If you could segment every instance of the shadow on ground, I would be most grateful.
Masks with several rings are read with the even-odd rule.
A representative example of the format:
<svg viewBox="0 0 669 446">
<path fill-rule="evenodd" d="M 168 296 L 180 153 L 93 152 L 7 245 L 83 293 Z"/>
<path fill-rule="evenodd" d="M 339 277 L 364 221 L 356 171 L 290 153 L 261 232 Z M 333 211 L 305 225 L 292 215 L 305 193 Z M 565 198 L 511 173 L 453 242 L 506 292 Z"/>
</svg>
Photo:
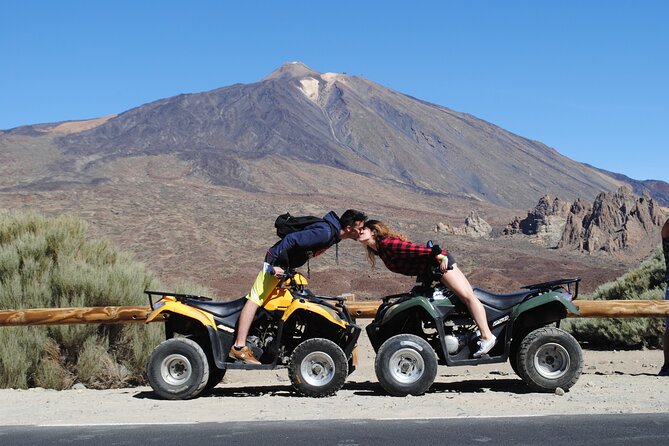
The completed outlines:
<svg viewBox="0 0 669 446">
<path fill-rule="evenodd" d="M 496 392 L 522 394 L 533 393 L 520 379 L 485 379 L 465 380 L 446 383 L 436 381 L 426 393 L 428 394 L 451 393 L 455 394 L 462 393 L 475 393 Z M 263 396 L 292 397 L 300 398 L 290 385 L 242 386 L 232 386 L 226 385 L 215 388 L 206 394 L 202 394 L 199 398 L 223 397 L 230 398 L 258 397 Z M 357 396 L 370 397 L 389 396 L 378 382 L 364 381 L 366 382 L 350 382 L 345 384 L 342 389 L 352 391 Z M 133 397 L 140 399 L 162 399 L 152 391 L 137 392 Z"/>
<path fill-rule="evenodd" d="M 473 393 L 496 392 L 523 394 L 531 393 L 531 391 L 520 379 L 502 379 L 492 380 L 485 379 L 481 380 L 466 380 L 446 383 L 440 382 L 435 382 L 425 394 L 453 393 Z M 363 383 L 349 383 L 344 386 L 345 389 L 353 390 L 356 395 L 363 396 L 382 396 L 387 394 L 378 383 L 365 382 Z"/>
</svg>

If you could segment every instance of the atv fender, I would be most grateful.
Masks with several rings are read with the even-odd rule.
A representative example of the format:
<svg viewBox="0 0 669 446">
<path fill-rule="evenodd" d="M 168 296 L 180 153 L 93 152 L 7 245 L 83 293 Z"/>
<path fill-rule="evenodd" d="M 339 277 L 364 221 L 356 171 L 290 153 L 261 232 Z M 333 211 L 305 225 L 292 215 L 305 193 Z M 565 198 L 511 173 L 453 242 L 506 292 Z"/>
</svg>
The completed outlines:
<svg viewBox="0 0 669 446">
<path fill-rule="evenodd" d="M 154 310 L 147 316 L 146 323 L 152 322 L 160 316 L 165 317 L 171 314 L 178 314 L 188 318 L 197 320 L 206 327 L 211 327 L 215 328 L 216 326 L 213 316 L 197 309 L 183 304 L 177 301 L 165 301 L 164 304 Z"/>
<path fill-rule="evenodd" d="M 580 314 L 578 307 L 572 302 L 563 297 L 560 293 L 550 292 L 529 300 L 517 306 L 512 313 L 512 319 L 515 319 L 523 313 L 538 307 L 543 306 L 551 302 L 559 302 L 565 309 L 567 311 L 576 315 Z"/>
<path fill-rule="evenodd" d="M 507 343 L 510 342 L 512 337 L 523 336 L 523 334 L 537 328 L 557 322 L 567 317 L 568 312 L 578 315 L 579 311 L 575 304 L 557 292 L 550 292 L 534 298 L 517 306 L 512 313 L 510 330 L 507 332 L 506 339 Z"/>
<path fill-rule="evenodd" d="M 335 309 L 330 308 L 307 301 L 295 300 L 293 302 L 285 312 L 282 317 L 282 319 L 285 323 L 296 311 L 302 310 L 317 314 L 324 318 L 330 322 L 337 325 L 343 329 L 346 329 L 348 323 L 341 318 Z"/>
<path fill-rule="evenodd" d="M 417 298 L 409 299 L 393 306 L 388 309 L 383 316 L 381 321 L 379 321 L 379 325 L 383 325 L 385 324 L 397 316 L 402 314 L 411 309 L 415 310 L 420 309 L 424 310 L 429 316 L 435 320 L 439 319 L 441 315 L 437 309 L 435 309 L 434 305 L 425 298 Z"/>
<path fill-rule="evenodd" d="M 367 334 L 374 349 L 377 352 L 383 342 L 394 335 L 404 331 L 405 327 L 405 321 L 415 319 L 415 314 L 420 319 L 427 320 L 432 319 L 439 330 L 440 321 L 442 317 L 440 313 L 427 298 L 419 297 L 409 298 L 401 302 L 392 304 L 389 306 L 382 305 L 377 311 L 377 315 L 374 321 L 366 327 Z"/>
</svg>

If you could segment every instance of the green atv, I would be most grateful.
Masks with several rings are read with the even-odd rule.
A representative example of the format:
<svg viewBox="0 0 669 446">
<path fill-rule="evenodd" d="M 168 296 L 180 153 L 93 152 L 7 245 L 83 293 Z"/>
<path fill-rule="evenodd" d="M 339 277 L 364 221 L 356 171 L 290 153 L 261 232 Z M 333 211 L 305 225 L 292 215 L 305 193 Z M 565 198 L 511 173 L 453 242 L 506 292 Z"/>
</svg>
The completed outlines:
<svg viewBox="0 0 669 446">
<path fill-rule="evenodd" d="M 420 395 L 428 390 L 436 377 L 437 365 L 468 366 L 509 361 L 513 369 L 532 390 L 542 392 L 553 392 L 559 387 L 566 391 L 575 384 L 581 373 L 583 361 L 580 345 L 571 335 L 558 327 L 560 322 L 569 313 L 580 314 L 572 301 L 578 294 L 579 279 L 563 279 L 524 286 L 522 292 L 498 295 L 475 288 L 474 293 L 484 306 L 491 331 L 497 338 L 497 343 L 489 353 L 478 358 L 471 357 L 478 347 L 479 332 L 466 307 L 455 294 L 438 282 L 441 273 L 437 270 L 418 278 L 417 284 L 410 292 L 385 297 L 372 322 L 366 329 L 376 354 L 375 367 L 376 375 L 383 388 L 390 394 L 395 396 Z"/>
</svg>

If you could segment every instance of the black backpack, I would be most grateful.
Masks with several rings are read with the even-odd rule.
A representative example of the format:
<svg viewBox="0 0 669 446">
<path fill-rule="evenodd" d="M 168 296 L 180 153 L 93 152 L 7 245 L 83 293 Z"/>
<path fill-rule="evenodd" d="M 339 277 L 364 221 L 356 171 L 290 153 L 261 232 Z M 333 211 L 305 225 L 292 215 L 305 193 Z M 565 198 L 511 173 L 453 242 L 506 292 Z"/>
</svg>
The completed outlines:
<svg viewBox="0 0 669 446">
<path fill-rule="evenodd" d="M 329 224 L 325 219 L 313 216 L 293 216 L 286 212 L 285 214 L 279 215 L 275 221 L 274 227 L 275 226 L 278 238 L 279 236 L 282 240 L 287 235 L 304 229 L 308 226 L 317 223 L 325 222 Z"/>
</svg>

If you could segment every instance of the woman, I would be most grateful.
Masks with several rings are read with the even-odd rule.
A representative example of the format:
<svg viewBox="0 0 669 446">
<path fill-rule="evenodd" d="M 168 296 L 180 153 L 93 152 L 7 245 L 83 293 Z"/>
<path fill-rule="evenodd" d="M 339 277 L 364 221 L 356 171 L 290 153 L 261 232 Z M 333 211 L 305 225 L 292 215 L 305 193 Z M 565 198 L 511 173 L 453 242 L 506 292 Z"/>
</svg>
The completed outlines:
<svg viewBox="0 0 669 446">
<path fill-rule="evenodd" d="M 495 346 L 496 338 L 489 329 L 484 308 L 480 301 L 476 298 L 470 283 L 458 267 L 453 256 L 437 247 L 430 248 L 410 242 L 402 235 L 394 232 L 383 222 L 376 220 L 368 220 L 357 239 L 367 248 L 367 252 L 370 263 L 374 266 L 376 256 L 379 256 L 389 270 L 403 275 L 416 276 L 434 266 L 439 265 L 442 273 L 441 282 L 452 290 L 467 307 L 481 333 L 481 338 L 478 342 L 480 348 L 473 356 L 478 357 L 489 352 Z"/>
</svg>

